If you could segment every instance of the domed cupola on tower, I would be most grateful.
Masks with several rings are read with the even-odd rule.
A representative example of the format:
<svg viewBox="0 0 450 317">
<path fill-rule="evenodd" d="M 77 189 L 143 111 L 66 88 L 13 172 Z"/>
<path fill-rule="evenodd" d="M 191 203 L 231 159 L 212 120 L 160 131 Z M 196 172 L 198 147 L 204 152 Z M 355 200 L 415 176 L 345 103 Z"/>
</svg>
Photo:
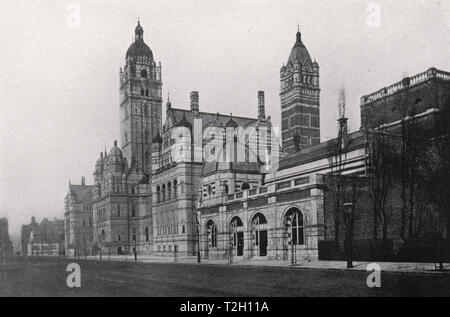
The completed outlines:
<svg viewBox="0 0 450 317">
<path fill-rule="evenodd" d="M 117 141 L 115 141 L 113 147 L 108 154 L 105 164 L 105 171 L 121 171 L 124 165 L 124 161 L 123 157 L 122 152 L 118 146 L 117 145 Z"/>
<path fill-rule="evenodd" d="M 133 57 L 146 57 L 152 60 L 153 62 L 153 54 L 151 50 L 148 45 L 144 42 L 143 35 L 144 31 L 138 20 L 138 24 L 135 29 L 135 40 L 130 46 L 127 51 L 126 56 L 126 58 Z"/>
<path fill-rule="evenodd" d="M 105 159 L 102 152 L 101 151 L 100 156 L 96 162 L 95 167 L 94 176 L 101 175 L 103 172 L 104 167 Z"/>
<path fill-rule="evenodd" d="M 144 41 L 144 30 L 139 20 L 134 30 L 135 34 L 134 41 L 129 47 L 126 53 L 125 66 L 120 69 L 120 143 L 124 160 L 126 159 L 127 164 L 142 175 L 151 173 L 149 161 L 151 156 L 151 141 L 162 128 L 162 92 L 161 63 L 155 63 L 153 52 Z"/>
</svg>

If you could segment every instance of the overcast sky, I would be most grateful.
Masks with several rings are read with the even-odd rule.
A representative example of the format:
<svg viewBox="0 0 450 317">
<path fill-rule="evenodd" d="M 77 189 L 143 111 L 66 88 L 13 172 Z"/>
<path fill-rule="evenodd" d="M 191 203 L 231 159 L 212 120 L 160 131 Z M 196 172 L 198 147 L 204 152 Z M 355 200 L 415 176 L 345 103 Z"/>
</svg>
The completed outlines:
<svg viewBox="0 0 450 317">
<path fill-rule="evenodd" d="M 434 66 L 449 71 L 450 35 L 450 1 L 418 0 L 374 1 L 328 0 L 264 1 L 260 0 L 184 1 L 179 0 L 143 1 L 77 1 L 51 0 L 32 1 L 2 0 L 0 4 L 0 161 L 0 217 L 9 216 L 11 231 L 16 231 L 34 215 L 40 221 L 43 217 L 62 218 L 64 213 L 64 201 L 69 181 L 79 183 L 82 175 L 92 184 L 94 164 L 101 150 L 110 149 L 119 134 L 118 95 L 119 67 L 123 66 L 126 51 L 131 42 L 138 16 L 144 29 L 144 39 L 152 50 L 156 60 L 162 63 L 164 99 L 169 90 L 173 107 L 189 108 L 189 91 L 199 90 L 201 110 L 255 117 L 257 113 L 257 90 L 264 90 L 266 95 L 266 112 L 277 126 L 280 122 L 279 69 L 288 58 L 299 24 L 303 40 L 311 55 L 320 64 L 322 141 L 336 134 L 338 89 L 346 86 L 348 114 L 351 130 L 359 129 L 359 100 L 361 96 L 398 81 L 405 75 L 413 75 Z M 77 28 L 77 3 L 80 10 L 80 24 Z M 381 10 L 378 25 L 377 9 Z"/>
</svg>

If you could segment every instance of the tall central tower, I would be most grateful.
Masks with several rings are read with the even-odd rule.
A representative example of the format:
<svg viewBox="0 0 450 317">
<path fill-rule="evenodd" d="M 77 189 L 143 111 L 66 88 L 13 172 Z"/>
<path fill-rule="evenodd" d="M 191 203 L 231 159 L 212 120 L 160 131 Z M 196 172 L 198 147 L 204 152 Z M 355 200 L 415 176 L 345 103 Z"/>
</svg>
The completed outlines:
<svg viewBox="0 0 450 317">
<path fill-rule="evenodd" d="M 280 72 L 280 80 L 281 84 L 280 93 L 281 102 L 282 142 L 283 151 L 290 152 L 294 152 L 306 147 L 320 143 L 320 98 L 319 75 L 319 66 L 317 62 L 312 62 L 309 52 L 303 43 L 300 31 L 296 33 L 296 41 L 292 49 L 286 66 L 283 65 Z"/>
<path fill-rule="evenodd" d="M 157 66 L 154 60 L 152 51 L 144 41 L 143 35 L 144 31 L 139 22 L 135 29 L 135 39 L 128 49 L 126 55 L 126 62 L 124 68 L 120 70 L 120 124 L 121 146 L 124 155 L 127 159 L 129 164 L 133 164 L 139 173 L 149 174 L 151 165 L 151 140 L 157 135 L 161 128 L 162 102 L 162 97 L 161 90 L 162 86 L 161 71 L 161 62 Z"/>
</svg>

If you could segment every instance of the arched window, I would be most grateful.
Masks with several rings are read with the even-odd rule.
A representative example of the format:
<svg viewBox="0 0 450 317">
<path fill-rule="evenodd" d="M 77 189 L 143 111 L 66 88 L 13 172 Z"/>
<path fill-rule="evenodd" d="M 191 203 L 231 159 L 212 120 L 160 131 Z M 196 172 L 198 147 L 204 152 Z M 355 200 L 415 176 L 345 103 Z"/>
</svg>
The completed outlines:
<svg viewBox="0 0 450 317">
<path fill-rule="evenodd" d="M 250 189 L 250 186 L 248 182 L 244 182 L 241 186 L 241 189 L 242 191 Z"/>
<path fill-rule="evenodd" d="M 241 231 L 242 231 L 243 225 L 242 221 L 239 217 L 235 216 L 236 217 L 233 217 L 230 223 L 230 229 L 233 235 L 232 243 L 234 247 L 238 246 L 238 232 Z"/>
<path fill-rule="evenodd" d="M 267 247 L 268 243 L 267 238 L 268 240 L 267 222 L 266 218 L 262 213 L 258 213 L 253 217 L 252 222 L 252 237 L 254 240 L 254 244 L 257 248 L 259 251 L 259 255 L 262 256 L 266 256 L 267 254 Z"/>
<path fill-rule="evenodd" d="M 168 196 L 168 200 L 172 199 L 171 198 L 171 184 L 170 181 L 167 185 Z"/>
<path fill-rule="evenodd" d="M 217 246 L 217 228 L 213 221 L 211 220 L 209 220 L 206 225 L 206 230 L 207 234 L 208 242 L 209 247 L 216 248 Z"/>
<path fill-rule="evenodd" d="M 149 229 L 147 226 L 145 229 L 146 242 L 150 241 L 149 240 Z"/>
<path fill-rule="evenodd" d="M 132 205 L 132 215 L 130 216 L 135 217 L 136 217 L 136 205 Z"/>
<path fill-rule="evenodd" d="M 162 201 L 165 201 L 166 197 L 166 187 L 164 183 L 162 186 Z"/>
<path fill-rule="evenodd" d="M 290 238 L 292 245 L 305 245 L 304 232 L 304 218 L 302 212 L 297 208 L 292 208 L 287 212 L 285 221 L 286 229 Z"/>
<path fill-rule="evenodd" d="M 121 241 L 121 235 L 119 233 L 117 240 L 118 238 L 118 241 Z"/>
<path fill-rule="evenodd" d="M 157 186 L 157 202 L 159 203 L 161 198 L 160 195 L 161 195 L 160 190 L 160 186 Z"/>
<path fill-rule="evenodd" d="M 174 197 L 176 200 L 177 196 L 177 187 L 178 183 L 177 185 L 177 180 L 175 180 L 174 179 L 173 184 Z"/>
</svg>

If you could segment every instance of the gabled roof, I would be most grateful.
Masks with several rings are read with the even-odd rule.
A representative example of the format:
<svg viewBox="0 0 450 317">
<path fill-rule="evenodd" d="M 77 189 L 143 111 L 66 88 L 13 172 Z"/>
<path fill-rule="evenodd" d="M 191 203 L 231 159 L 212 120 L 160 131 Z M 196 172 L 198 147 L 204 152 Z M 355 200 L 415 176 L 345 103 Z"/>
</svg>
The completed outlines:
<svg viewBox="0 0 450 317">
<path fill-rule="evenodd" d="M 75 195 L 77 204 L 78 203 L 92 203 L 92 194 L 93 186 L 89 185 L 69 185 L 69 195 L 71 194 Z"/>
</svg>

